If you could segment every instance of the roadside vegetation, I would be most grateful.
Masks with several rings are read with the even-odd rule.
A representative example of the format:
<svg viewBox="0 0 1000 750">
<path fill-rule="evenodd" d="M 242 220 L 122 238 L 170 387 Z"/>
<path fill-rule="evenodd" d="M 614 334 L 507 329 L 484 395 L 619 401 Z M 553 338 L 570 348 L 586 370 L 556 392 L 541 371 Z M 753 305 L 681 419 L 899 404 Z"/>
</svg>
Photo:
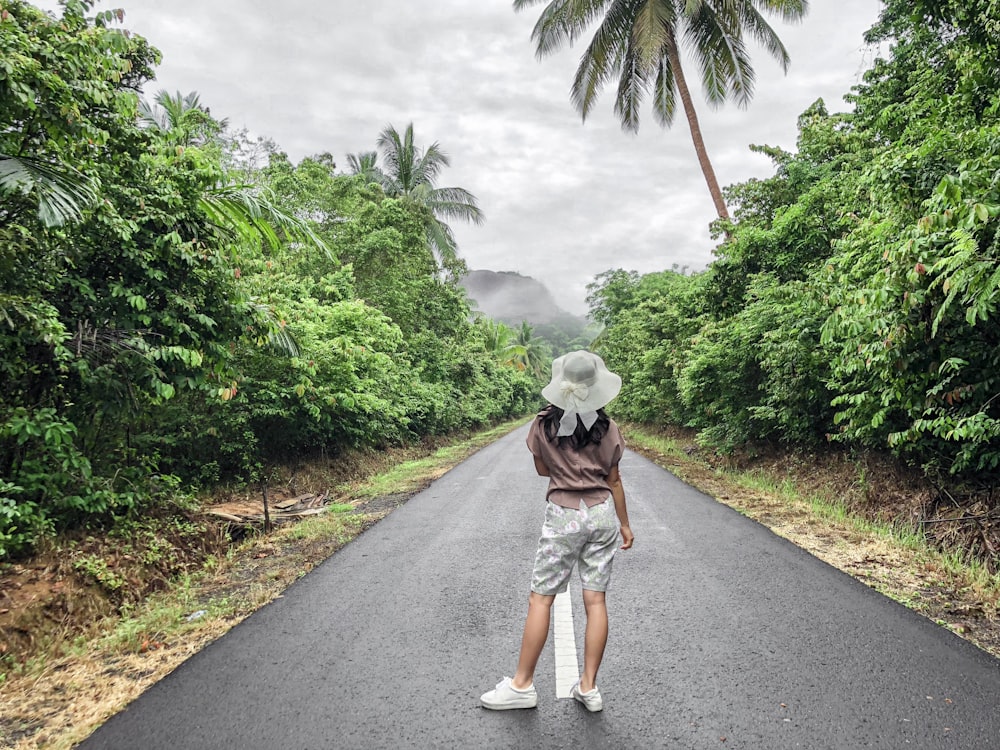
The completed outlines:
<svg viewBox="0 0 1000 750">
<path fill-rule="evenodd" d="M 293 458 L 401 447 L 528 413 L 537 405 L 538 373 L 547 368 L 545 343 L 532 336 L 474 316 L 459 279 L 465 270 L 447 221 L 484 219 L 470 191 L 437 185 L 449 161 L 436 142 L 422 148 L 413 127 L 371 134 L 379 149 L 341 170 L 327 153 L 292 163 L 277 144 L 227 127 L 195 93 L 143 95 L 161 55 L 147 40 L 123 30 L 121 11 L 92 12 L 91 0 L 66 0 L 59 18 L 20 0 L 0 1 L 0 343 L 0 559 L 30 555 L 52 537 L 69 531 L 108 529 L 124 519 L 154 515 L 192 493 L 219 486 L 257 483 Z"/>
<path fill-rule="evenodd" d="M 899 461 L 900 492 L 878 495 L 870 515 L 916 529 L 995 572 L 1000 570 L 1000 216 L 1000 32 L 996 1 L 924 0 L 918 3 L 889 1 L 866 39 L 880 55 L 850 96 L 854 111 L 834 114 L 819 100 L 800 116 L 797 152 L 755 145 L 775 162 L 774 176 L 728 187 L 733 220 L 716 222 L 721 239 L 714 262 L 703 272 L 689 274 L 674 270 L 642 275 L 620 269 L 605 272 L 590 288 L 591 315 L 605 326 L 594 346 L 625 382 L 615 413 L 640 424 L 693 428 L 698 446 L 722 454 L 827 453 L 830 448 L 856 458 L 887 453 Z M 915 502 L 897 502 L 896 496 L 918 487 Z M 882 481 L 877 463 L 867 481 Z"/>
</svg>

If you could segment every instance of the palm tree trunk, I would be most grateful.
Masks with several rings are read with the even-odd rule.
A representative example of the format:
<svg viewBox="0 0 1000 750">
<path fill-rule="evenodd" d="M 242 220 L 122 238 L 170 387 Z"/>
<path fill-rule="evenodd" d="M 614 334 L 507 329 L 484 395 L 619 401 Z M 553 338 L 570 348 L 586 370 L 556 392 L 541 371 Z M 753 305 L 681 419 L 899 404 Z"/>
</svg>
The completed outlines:
<svg viewBox="0 0 1000 750">
<path fill-rule="evenodd" d="M 725 219 L 729 219 L 728 211 L 712 165 L 708 156 L 697 116 L 686 80 L 682 70 L 680 59 L 676 44 L 668 43 L 668 57 L 688 122 L 697 157 L 705 178 L 719 217 Z"/>
</svg>

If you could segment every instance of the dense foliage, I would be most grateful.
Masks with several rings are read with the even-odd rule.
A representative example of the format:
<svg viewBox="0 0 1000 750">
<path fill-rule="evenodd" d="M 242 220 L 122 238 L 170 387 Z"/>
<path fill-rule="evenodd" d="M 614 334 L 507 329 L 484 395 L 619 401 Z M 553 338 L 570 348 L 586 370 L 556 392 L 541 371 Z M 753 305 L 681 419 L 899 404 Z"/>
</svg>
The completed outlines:
<svg viewBox="0 0 1000 750">
<path fill-rule="evenodd" d="M 697 427 L 702 441 L 723 449 L 761 439 L 807 445 L 833 440 L 854 447 L 889 449 L 933 475 L 994 480 L 1000 475 L 1000 161 L 1000 10 L 995 0 L 930 0 L 916 4 L 891 0 L 867 40 L 885 51 L 851 95 L 854 112 L 831 115 L 820 101 L 801 115 L 796 153 L 761 146 L 777 167 L 772 177 L 730 187 L 727 198 L 736 209 L 710 269 L 690 276 L 671 271 L 642 276 L 614 270 L 591 286 L 592 312 L 607 326 L 599 342 L 610 366 L 624 373 L 626 385 L 618 408 L 629 418 Z"/>
<path fill-rule="evenodd" d="M 427 208 L 338 169 L 325 154 L 293 164 L 275 147 L 230 132 L 193 94 L 142 99 L 141 86 L 151 78 L 159 55 L 144 39 L 116 28 L 122 14 L 108 11 L 89 18 L 91 1 L 67 0 L 58 19 L 20 0 L 0 0 L 0 409 L 0 557 L 24 551 L 52 530 L 95 523 L 171 500 L 178 487 L 256 479 L 269 464 L 306 455 L 335 456 L 345 449 L 383 446 L 490 423 L 535 407 L 539 362 L 497 356 L 453 276 L 459 260 L 442 268 L 429 240 Z M 266 165 L 247 157 L 263 150 Z"/>
</svg>

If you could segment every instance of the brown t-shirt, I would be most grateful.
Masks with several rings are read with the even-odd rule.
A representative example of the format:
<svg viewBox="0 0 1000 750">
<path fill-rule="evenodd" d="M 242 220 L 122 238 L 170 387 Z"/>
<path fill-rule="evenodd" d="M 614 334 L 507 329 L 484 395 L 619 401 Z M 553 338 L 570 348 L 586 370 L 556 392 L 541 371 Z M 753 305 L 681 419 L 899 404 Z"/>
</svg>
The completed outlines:
<svg viewBox="0 0 1000 750">
<path fill-rule="evenodd" d="M 617 425 L 612 419 L 608 430 L 599 444 L 591 443 L 577 450 L 567 443 L 564 447 L 560 447 L 558 438 L 550 442 L 546 437 L 540 414 L 532 423 L 526 441 L 529 450 L 543 462 L 550 472 L 550 480 L 546 495 L 547 500 L 564 507 L 579 508 L 581 498 L 589 507 L 605 501 L 611 491 L 606 477 L 613 466 L 618 464 L 624 452 L 625 444 Z"/>
</svg>

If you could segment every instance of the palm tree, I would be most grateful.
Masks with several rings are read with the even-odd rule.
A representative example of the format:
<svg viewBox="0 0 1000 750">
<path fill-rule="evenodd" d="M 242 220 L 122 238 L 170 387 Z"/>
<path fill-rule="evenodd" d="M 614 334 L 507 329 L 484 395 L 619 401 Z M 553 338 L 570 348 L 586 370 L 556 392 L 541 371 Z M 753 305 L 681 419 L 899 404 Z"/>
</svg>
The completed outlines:
<svg viewBox="0 0 1000 750">
<path fill-rule="evenodd" d="M 426 230 L 429 243 L 444 264 L 453 263 L 457 258 L 457 248 L 453 233 L 444 219 L 461 219 L 479 225 L 485 220 L 474 195 L 459 187 L 436 188 L 435 184 L 443 168 L 450 165 L 450 161 L 436 141 L 423 151 L 414 144 L 413 127 L 411 122 L 402 135 L 390 124 L 379 135 L 377 146 L 382 162 L 381 168 L 372 164 L 370 173 L 382 187 L 387 196 L 407 200 L 427 212 Z M 355 174 L 361 174 L 370 153 L 347 159 Z"/>
<path fill-rule="evenodd" d="M 544 345 L 541 339 L 534 336 L 533 327 L 526 321 L 522 321 L 520 328 L 514 332 L 514 343 L 518 349 L 515 359 L 522 370 L 527 370 L 536 376 L 544 375 L 546 369 L 543 365 L 544 355 L 543 351 Z"/>
<path fill-rule="evenodd" d="M 351 174 L 362 176 L 368 182 L 380 182 L 380 171 L 377 166 L 378 153 L 374 151 L 369 151 L 356 154 L 351 153 L 347 155 L 348 165 Z"/>
<path fill-rule="evenodd" d="M 624 130 L 636 132 L 639 124 L 639 107 L 644 95 L 651 91 L 654 117 L 665 128 L 672 124 L 679 95 L 690 129 L 698 159 L 720 218 L 728 219 L 728 212 L 706 149 L 680 58 L 680 46 L 686 46 L 697 60 L 709 103 L 717 107 L 730 97 L 745 107 L 752 96 L 755 77 L 745 39 L 746 35 L 759 42 L 786 70 L 790 59 L 783 44 L 757 8 L 780 15 L 786 21 L 800 20 L 807 10 L 808 0 L 513 0 L 516 11 L 547 1 L 532 33 L 539 59 L 578 39 L 592 22 L 604 15 L 581 59 L 571 90 L 571 99 L 585 120 L 605 84 L 616 77 L 619 83 L 614 108 Z"/>
<path fill-rule="evenodd" d="M 494 357 L 500 363 L 523 371 L 525 367 L 523 360 L 526 354 L 525 349 L 515 339 L 515 332 L 506 324 L 478 313 L 474 324 L 480 327 L 485 350 Z"/>
<path fill-rule="evenodd" d="M 509 327 L 503 323 L 492 319 L 480 313 L 477 313 L 476 324 L 482 327 L 483 342 L 485 349 L 499 359 L 505 357 L 510 346 L 513 333 Z"/>
<path fill-rule="evenodd" d="M 143 98 L 139 103 L 139 123 L 144 127 L 170 134 L 184 145 L 200 145 L 210 140 L 227 126 L 227 120 L 217 121 L 213 119 L 208 108 L 201 104 L 199 95 L 195 90 L 183 96 L 179 91 L 172 95 L 165 90 L 160 90 L 156 95 L 152 104 Z"/>
</svg>

